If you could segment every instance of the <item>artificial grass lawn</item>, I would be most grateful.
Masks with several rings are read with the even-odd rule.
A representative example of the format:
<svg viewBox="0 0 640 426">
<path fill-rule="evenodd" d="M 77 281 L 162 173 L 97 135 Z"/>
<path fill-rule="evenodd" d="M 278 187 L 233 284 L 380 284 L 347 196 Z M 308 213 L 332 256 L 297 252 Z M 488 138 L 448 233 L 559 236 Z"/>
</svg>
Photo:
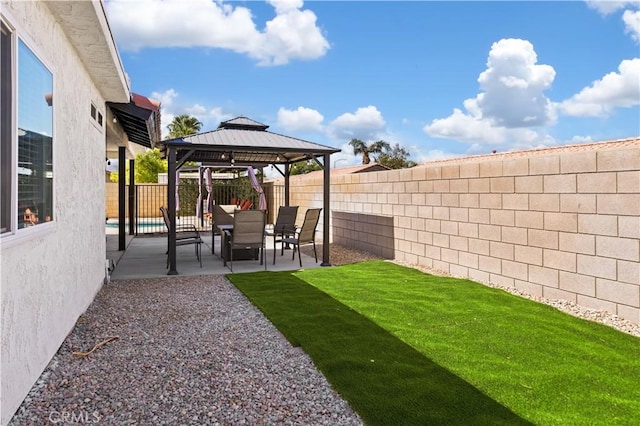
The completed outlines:
<svg viewBox="0 0 640 426">
<path fill-rule="evenodd" d="M 368 424 L 513 424 L 531 422 L 538 424 L 635 424 L 640 417 L 640 339 L 599 324 L 572 317 L 547 306 L 469 281 L 433 276 L 388 262 L 375 261 L 295 272 L 266 272 L 230 275 L 229 279 L 268 317 L 293 344 L 301 346 L 336 389 Z"/>
</svg>

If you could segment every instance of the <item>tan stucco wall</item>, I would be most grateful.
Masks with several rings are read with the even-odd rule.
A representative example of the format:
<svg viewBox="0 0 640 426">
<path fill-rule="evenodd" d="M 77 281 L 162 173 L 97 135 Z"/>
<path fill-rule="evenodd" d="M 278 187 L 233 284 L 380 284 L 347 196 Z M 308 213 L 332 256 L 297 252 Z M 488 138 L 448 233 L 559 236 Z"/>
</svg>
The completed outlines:
<svg viewBox="0 0 640 426">
<path fill-rule="evenodd" d="M 77 55 L 44 2 L 15 1 L 2 4 L 3 10 L 22 35 L 29 35 L 27 42 L 52 69 L 54 76 L 54 133 L 53 137 L 54 179 L 54 222 L 23 230 L 8 238 L 3 236 L 1 242 L 0 279 L 2 288 L 1 423 L 6 424 L 81 315 L 90 304 L 103 282 L 105 258 L 104 203 L 105 197 L 104 166 L 105 133 L 91 123 L 90 102 L 104 106 L 104 101 Z"/>
<path fill-rule="evenodd" d="M 334 241 L 344 242 L 361 249 L 371 244 L 373 253 L 388 245 L 388 236 L 393 235 L 393 258 L 431 267 L 480 282 L 515 287 L 544 298 L 569 300 L 590 308 L 605 310 L 640 324 L 640 139 L 616 143 L 598 144 L 429 163 L 410 169 L 335 176 L 331 183 L 332 237 Z M 300 215 L 309 207 L 322 207 L 322 178 L 291 177 L 291 204 L 301 206 Z M 372 217 L 393 218 L 393 230 L 372 223 Z M 336 213 L 351 220 L 362 217 L 360 225 L 336 220 Z"/>
</svg>

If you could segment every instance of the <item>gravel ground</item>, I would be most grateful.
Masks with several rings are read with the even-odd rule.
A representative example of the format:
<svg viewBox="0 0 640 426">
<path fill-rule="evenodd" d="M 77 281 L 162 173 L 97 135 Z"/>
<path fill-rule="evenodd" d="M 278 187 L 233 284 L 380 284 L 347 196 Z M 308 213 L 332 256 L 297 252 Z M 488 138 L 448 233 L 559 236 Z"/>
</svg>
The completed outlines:
<svg viewBox="0 0 640 426">
<path fill-rule="evenodd" d="M 336 393 L 302 350 L 292 347 L 266 318 L 221 275 L 117 281 L 105 286 L 62 345 L 21 406 L 9 425 L 25 425 L 86 423 L 152 425 L 260 425 L 264 424 L 309 425 L 362 425 L 361 420 Z M 496 287 L 547 304 L 575 316 L 602 323 L 639 337 L 640 326 L 603 311 L 592 310 L 567 301 L 541 299 L 513 288 Z M 368 253 L 331 244 L 331 263 L 339 265 L 381 258 Z M 119 336 L 86 357 L 73 356 L 73 352 L 87 351 L 111 336 Z M 436 275 L 450 276 L 444 272 L 417 265 L 395 262 Z M 302 247 L 303 252 L 313 255 L 311 247 Z"/>
<path fill-rule="evenodd" d="M 499 288 L 513 294 L 555 307 L 557 309 L 574 316 L 604 324 L 623 332 L 640 337 L 640 324 L 629 321 L 605 311 L 590 309 L 570 301 L 565 300 L 547 299 L 535 296 L 528 293 L 512 287 L 506 287 L 484 283 L 494 288 Z M 382 259 L 370 253 L 350 249 L 334 244 L 330 244 L 330 258 L 332 265 L 339 265 L 357 262 L 367 260 Z M 414 268 L 433 275 L 444 276 L 452 276 L 444 271 L 429 268 L 422 265 L 412 264 L 404 262 L 394 261 L 395 263 Z M 308 246 L 304 246 L 300 249 L 306 254 L 313 256 L 312 248 Z M 322 252 L 321 244 L 318 249 L 318 253 Z"/>
<path fill-rule="evenodd" d="M 87 311 L 80 319 L 29 394 L 10 425 L 27 425 L 84 423 L 154 425 L 202 424 L 239 425 L 283 424 L 344 425 L 360 425 L 362 421 L 335 392 L 303 351 L 292 346 L 259 311 L 222 276 L 202 276 L 137 280 L 115 281 L 103 288 Z M 119 336 L 86 357 L 73 356 L 72 352 L 87 351 L 110 336 Z"/>
</svg>

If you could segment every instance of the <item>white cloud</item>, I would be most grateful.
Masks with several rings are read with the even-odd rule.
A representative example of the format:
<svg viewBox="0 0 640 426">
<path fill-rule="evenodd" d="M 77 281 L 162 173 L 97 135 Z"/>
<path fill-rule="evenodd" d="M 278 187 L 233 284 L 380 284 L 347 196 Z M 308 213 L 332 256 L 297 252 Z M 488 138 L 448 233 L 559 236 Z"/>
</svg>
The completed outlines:
<svg viewBox="0 0 640 426">
<path fill-rule="evenodd" d="M 197 104 L 187 108 L 186 109 L 187 114 L 198 117 L 203 115 L 206 114 L 207 110 L 204 106 Z"/>
<path fill-rule="evenodd" d="M 523 128 L 509 128 L 494 125 L 490 120 L 484 120 L 479 117 L 466 114 L 455 108 L 453 114 L 446 118 L 433 120 L 431 124 L 425 126 L 423 130 L 430 136 L 438 138 L 451 139 L 481 147 L 488 145 L 499 147 L 503 150 L 509 150 L 517 148 L 529 148 L 541 143 L 549 143 L 545 134 L 531 129 Z M 487 148 L 479 148 L 477 152 L 484 152 Z"/>
<path fill-rule="evenodd" d="M 208 115 L 211 119 L 215 125 L 215 127 L 223 121 L 225 121 L 234 118 L 233 114 L 223 112 L 222 108 L 220 107 L 214 107 L 208 111 Z"/>
<path fill-rule="evenodd" d="M 636 11 L 626 10 L 623 14 L 622 18 L 625 25 L 625 33 L 631 34 L 631 38 L 637 42 L 640 42 L 640 11 Z"/>
<path fill-rule="evenodd" d="M 322 122 L 325 118 L 319 112 L 314 109 L 302 107 L 298 107 L 298 109 L 292 110 L 281 108 L 278 111 L 278 125 L 288 132 L 317 132 L 322 131 Z"/>
<path fill-rule="evenodd" d="M 161 113 L 161 132 L 163 140 L 168 134 L 169 132 L 167 126 L 174 119 L 175 115 L 172 111 L 173 101 L 180 95 L 173 89 L 169 89 L 163 92 L 152 92 L 151 98 L 160 101 Z"/>
<path fill-rule="evenodd" d="M 221 122 L 233 118 L 231 114 L 223 112 L 221 107 L 208 108 L 197 103 L 189 106 L 179 105 L 174 101 L 179 97 L 179 93 L 174 89 L 169 89 L 162 92 L 153 92 L 151 98 L 161 101 L 161 122 L 162 138 L 166 137 L 169 132 L 167 127 L 177 115 L 186 114 L 195 117 L 203 123 L 202 131 L 212 130 Z"/>
<path fill-rule="evenodd" d="M 169 89 L 164 92 L 153 92 L 150 98 L 160 101 L 162 108 L 170 108 L 173 103 L 173 99 L 174 99 L 180 95 L 173 89 Z"/>
<path fill-rule="evenodd" d="M 412 151 L 412 158 L 416 163 L 421 164 L 432 161 L 442 160 L 462 156 L 459 154 L 450 153 L 438 149 L 428 150 L 429 151 L 423 152 L 416 150 L 415 156 Z"/>
<path fill-rule="evenodd" d="M 481 114 L 483 119 L 491 119 L 496 125 L 508 127 L 528 127 L 548 124 L 554 121 L 553 111 L 550 100 L 544 95 L 544 91 L 550 88 L 555 78 L 555 71 L 550 65 L 537 65 L 537 56 L 532 44 L 528 41 L 519 39 L 502 39 L 492 45 L 487 63 L 487 69 L 479 75 L 478 81 L 484 91 L 476 96 L 475 100 L 466 100 L 465 107 L 469 110 L 477 109 Z"/>
<path fill-rule="evenodd" d="M 213 130 L 223 121 L 233 118 L 234 116 L 231 114 L 223 112 L 221 107 L 208 108 L 199 104 L 194 104 L 193 106 L 187 107 L 181 109 L 181 114 L 187 114 L 196 117 L 202 124 L 201 132 Z"/>
<path fill-rule="evenodd" d="M 623 60 L 618 67 L 618 73 L 612 72 L 606 75 L 570 98 L 560 103 L 557 107 L 560 112 L 572 116 L 587 116 L 604 117 L 610 114 L 614 108 L 623 107 L 631 107 L 640 104 L 640 57 L 629 60 Z"/>
<path fill-rule="evenodd" d="M 484 120 L 480 117 L 466 114 L 456 108 L 451 116 L 440 119 L 435 119 L 428 125 L 424 126 L 424 131 L 429 135 L 433 137 L 452 139 L 470 143 L 481 142 L 491 144 L 498 144 L 506 142 L 506 129 L 502 127 L 495 127 L 490 120 Z"/>
<path fill-rule="evenodd" d="M 503 39 L 493 44 L 487 62 L 487 69 L 480 74 L 478 81 L 483 91 L 474 98 L 466 99 L 463 103 L 465 111 L 455 108 L 449 117 L 436 119 L 422 129 L 431 137 L 450 139 L 471 144 L 480 147 L 488 144 L 503 149 L 525 148 L 542 143 L 547 144 L 552 142 L 544 132 L 531 129 L 533 127 L 554 124 L 556 119 L 554 108 L 550 100 L 544 95 L 544 91 L 550 88 L 556 73 L 550 65 L 537 65 L 537 56 L 530 41 L 517 39 Z"/>
<path fill-rule="evenodd" d="M 332 163 L 331 166 L 337 168 L 348 167 L 362 164 L 362 156 L 355 156 L 353 152 L 353 147 L 347 143 L 340 145 L 341 152 L 332 154 L 331 159 Z"/>
<path fill-rule="evenodd" d="M 259 60 L 260 65 L 279 65 L 288 63 L 290 58 L 309 60 L 324 56 L 329 47 L 329 43 L 324 37 L 316 24 L 317 17 L 311 10 L 299 10 L 303 5 L 303 1 L 291 0 L 268 0 L 276 9 L 277 16 L 266 23 L 264 32 L 260 34 L 258 46 L 250 51 L 248 55 Z"/>
<path fill-rule="evenodd" d="M 386 123 L 380 111 L 374 106 L 370 106 L 358 108 L 355 113 L 344 113 L 332 121 L 329 128 L 329 133 L 331 137 L 338 139 L 348 139 L 357 138 L 366 141 L 378 139 L 380 134 L 385 130 Z"/>
<path fill-rule="evenodd" d="M 267 0 L 267 2 L 273 6 L 278 14 L 289 12 L 289 11 L 299 9 L 303 6 L 303 0 Z"/>
<path fill-rule="evenodd" d="M 589 136 L 584 136 L 576 135 L 566 142 L 566 144 L 573 144 L 588 143 L 592 143 L 593 139 Z"/>
<path fill-rule="evenodd" d="M 329 48 L 329 44 L 316 24 L 316 16 L 311 10 L 301 10 L 304 3 L 300 0 L 273 0 L 267 1 L 275 8 L 276 16 L 271 20 L 266 22 L 263 32 L 257 29 L 250 9 L 242 6 L 233 6 L 221 0 L 139 0 L 135 1 L 111 0 L 106 3 L 111 27 L 121 49 L 135 51 L 145 48 L 176 47 L 206 47 L 226 49 L 247 55 L 257 60 L 260 65 L 279 65 L 288 63 L 292 59 L 310 60 L 323 56 Z"/>
<path fill-rule="evenodd" d="M 586 2 L 589 7 L 596 10 L 601 14 L 605 16 L 613 13 L 628 6 L 633 6 L 637 7 L 638 3 L 637 0 L 625 1 L 601 0 L 587 0 Z"/>
<path fill-rule="evenodd" d="M 622 20 L 625 26 L 625 33 L 630 35 L 632 39 L 639 43 L 640 43 L 640 9 L 640 4 L 637 0 L 629 1 L 620 1 L 602 0 L 590 1 L 588 0 L 587 3 L 589 7 L 598 11 L 603 17 L 614 13 L 621 9 L 626 9 L 622 15 Z"/>
</svg>

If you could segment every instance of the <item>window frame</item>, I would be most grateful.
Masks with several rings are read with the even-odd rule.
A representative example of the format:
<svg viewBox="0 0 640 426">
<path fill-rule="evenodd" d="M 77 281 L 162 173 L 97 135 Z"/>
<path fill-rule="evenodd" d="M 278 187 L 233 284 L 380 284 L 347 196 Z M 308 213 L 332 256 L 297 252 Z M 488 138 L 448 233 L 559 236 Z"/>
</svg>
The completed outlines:
<svg viewBox="0 0 640 426">
<path fill-rule="evenodd" d="M 10 186 L 8 195 L 9 203 L 8 207 L 3 204 L 5 200 L 0 198 L 0 208 L 9 210 L 7 211 L 9 226 L 6 232 L 0 228 L 0 236 L 2 237 L 14 234 L 17 227 L 16 209 L 12 208 L 17 204 L 17 181 L 16 177 L 17 169 L 17 155 L 15 155 L 17 143 L 16 131 L 17 127 L 15 118 L 16 116 L 15 100 L 16 96 L 16 86 L 15 81 L 16 69 L 15 65 L 16 59 L 16 31 L 14 26 L 1 14 L 0 19 L 2 26 L 7 28 L 8 32 L 8 37 L 10 45 L 9 58 L 10 87 L 8 105 L 9 103 L 9 125 L 8 136 L 10 140 L 9 152 L 10 156 L 9 174 L 10 180 L 8 186 Z M 7 182 L 2 182 L 3 185 L 7 185 Z M 2 123 L 3 129 L 6 123 Z"/>
<path fill-rule="evenodd" d="M 104 115 L 100 109 L 95 102 L 91 101 L 90 106 L 90 120 L 93 126 L 97 128 L 101 133 L 103 132 L 104 122 Z"/>
<path fill-rule="evenodd" d="M 57 150 L 54 145 L 57 141 L 56 130 L 56 108 L 54 103 L 51 110 L 52 118 L 52 152 L 51 156 L 52 166 L 52 184 L 51 195 L 53 216 L 50 222 L 40 222 L 37 226 L 18 228 L 18 152 L 19 148 L 18 139 L 18 72 L 18 51 L 20 41 L 51 75 L 52 94 L 55 99 L 56 87 L 56 74 L 55 67 L 46 57 L 38 46 L 23 28 L 16 24 L 17 20 L 13 19 L 9 14 L 3 11 L 0 15 L 0 19 L 10 32 L 11 54 L 11 93 L 10 97 L 11 111 L 10 125 L 11 141 L 10 153 L 11 157 L 11 203 L 9 208 L 10 212 L 10 230 L 0 234 L 0 248 L 3 250 L 24 242 L 53 232 L 57 227 L 58 216 L 56 212 L 56 194 Z"/>
</svg>

